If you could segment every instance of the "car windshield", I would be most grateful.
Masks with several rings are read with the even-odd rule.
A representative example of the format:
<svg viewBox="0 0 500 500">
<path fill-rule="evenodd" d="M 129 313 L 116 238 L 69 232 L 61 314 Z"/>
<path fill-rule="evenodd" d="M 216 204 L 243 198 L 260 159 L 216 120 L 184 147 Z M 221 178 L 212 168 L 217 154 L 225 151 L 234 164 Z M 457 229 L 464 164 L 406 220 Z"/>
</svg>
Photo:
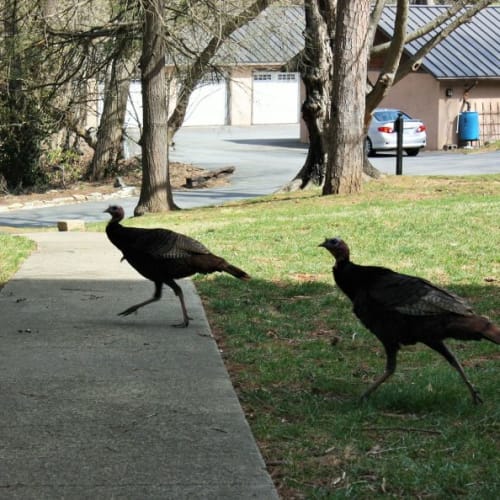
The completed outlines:
<svg viewBox="0 0 500 500">
<path fill-rule="evenodd" d="M 376 111 L 372 114 L 376 121 L 382 122 L 395 121 L 397 118 L 399 113 L 402 113 L 403 119 L 407 120 L 411 119 L 411 117 L 405 113 L 402 112 L 397 110 L 385 110 L 381 111 Z"/>
</svg>

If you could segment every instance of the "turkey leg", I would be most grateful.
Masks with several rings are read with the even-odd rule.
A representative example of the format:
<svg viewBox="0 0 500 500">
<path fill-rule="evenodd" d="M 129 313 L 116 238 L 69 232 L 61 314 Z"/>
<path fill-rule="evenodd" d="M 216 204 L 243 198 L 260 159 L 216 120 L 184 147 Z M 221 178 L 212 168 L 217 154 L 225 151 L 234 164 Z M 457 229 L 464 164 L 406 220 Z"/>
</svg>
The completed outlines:
<svg viewBox="0 0 500 500">
<path fill-rule="evenodd" d="M 189 318 L 185 304 L 184 299 L 183 292 L 180 286 L 173 280 L 168 280 L 164 282 L 173 290 L 175 294 L 179 299 L 181 305 L 183 316 L 183 323 L 171 325 L 177 327 L 187 327 L 189 324 Z"/>
<path fill-rule="evenodd" d="M 433 344 L 431 343 L 427 343 L 428 346 L 436 351 L 442 355 L 458 372 L 468 388 L 471 394 L 472 398 L 474 404 L 478 404 L 483 402 L 479 394 L 479 392 L 471 383 L 468 379 L 461 364 L 449 349 L 443 343 L 439 342 Z"/>
<path fill-rule="evenodd" d="M 162 295 L 162 290 L 163 282 L 155 282 L 155 290 L 154 294 L 152 298 L 138 304 L 134 305 L 123 311 L 118 315 L 123 316 L 129 315 L 135 312 L 142 307 L 149 304 L 157 301 L 161 299 Z M 172 280 L 166 280 L 165 283 L 174 291 L 175 295 L 179 298 L 181 305 L 183 316 L 183 323 L 171 325 L 177 327 L 187 327 L 189 323 L 189 318 L 185 304 L 182 289 Z"/>
<path fill-rule="evenodd" d="M 126 316 L 131 314 L 135 312 L 140 308 L 146 305 L 157 301 L 161 299 L 162 293 L 162 282 L 155 282 L 155 292 L 152 298 L 138 304 L 134 305 L 123 311 L 117 314 L 121 316 Z"/>
<path fill-rule="evenodd" d="M 366 400 L 371 393 L 373 392 L 395 372 L 396 366 L 397 360 L 396 362 L 398 348 L 390 347 L 384 345 L 386 352 L 386 367 L 384 373 L 365 391 L 361 397 L 362 400 Z"/>
</svg>

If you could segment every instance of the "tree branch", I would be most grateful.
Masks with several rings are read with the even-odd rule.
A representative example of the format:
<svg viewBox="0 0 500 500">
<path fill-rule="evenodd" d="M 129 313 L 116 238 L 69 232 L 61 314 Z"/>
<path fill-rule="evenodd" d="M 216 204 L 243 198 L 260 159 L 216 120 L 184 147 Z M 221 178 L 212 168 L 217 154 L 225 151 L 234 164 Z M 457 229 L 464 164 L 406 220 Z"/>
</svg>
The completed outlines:
<svg viewBox="0 0 500 500">
<path fill-rule="evenodd" d="M 381 16 L 387 0 L 376 0 L 371 12 L 370 16 L 370 20 L 369 29 L 367 37 L 368 43 L 372 46 Z M 389 41 L 387 45 L 389 47 Z M 371 52 L 369 56 L 372 56 Z"/>
<path fill-rule="evenodd" d="M 465 19 L 468 19 L 476 13 L 494 2 L 494 0 L 479 0 L 471 7 L 467 1 L 468 0 L 462 0 L 453 5 L 439 16 L 418 29 L 407 35 L 405 39 L 405 44 L 409 43 L 429 33 L 454 16 L 461 10 L 467 8 L 468 4 L 470 9 L 475 13 Z M 372 47 L 370 54 L 370 57 L 374 57 L 383 55 L 390 48 L 390 41 Z"/>
<path fill-rule="evenodd" d="M 396 72 L 400 64 L 401 57 L 404 49 L 409 7 L 407 0 L 398 0 L 396 10 L 396 16 L 394 26 L 394 33 L 387 52 L 382 70 L 377 81 L 372 89 L 368 94 L 366 99 L 365 120 L 365 125 L 369 124 L 372 111 L 387 93 L 393 84 Z"/>
</svg>

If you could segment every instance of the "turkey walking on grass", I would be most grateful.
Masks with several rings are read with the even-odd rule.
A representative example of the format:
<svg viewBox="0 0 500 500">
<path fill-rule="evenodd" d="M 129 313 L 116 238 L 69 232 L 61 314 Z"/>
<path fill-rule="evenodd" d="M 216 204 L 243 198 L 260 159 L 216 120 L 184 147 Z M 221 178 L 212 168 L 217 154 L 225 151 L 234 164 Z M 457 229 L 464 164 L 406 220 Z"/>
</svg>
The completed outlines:
<svg viewBox="0 0 500 500">
<path fill-rule="evenodd" d="M 125 215 L 122 207 L 114 205 L 109 207 L 104 211 L 111 215 L 111 219 L 106 228 L 107 237 L 123 254 L 123 258 L 143 276 L 155 283 L 155 291 L 152 298 L 130 307 L 119 314 L 128 315 L 148 304 L 160 300 L 162 293 L 163 284 L 168 285 L 180 300 L 183 316 L 183 322 L 177 326 L 188 327 L 189 319 L 181 287 L 173 280 L 191 276 L 197 273 L 207 274 L 218 271 L 228 273 L 239 279 L 247 280 L 251 277 L 242 270 L 230 264 L 224 259 L 213 254 L 203 245 L 194 239 L 167 229 L 153 229 L 125 227 L 120 224 Z"/>
<path fill-rule="evenodd" d="M 402 345 L 409 345 L 421 342 L 441 354 L 458 372 L 470 391 L 474 403 L 482 403 L 478 392 L 469 381 L 460 363 L 442 341 L 447 338 L 478 341 L 485 339 L 500 345 L 500 329 L 485 317 L 476 315 L 463 299 L 423 279 L 398 273 L 383 267 L 358 265 L 350 261 L 349 249 L 346 243 L 339 238 L 327 239 L 320 245 L 328 250 L 335 259 L 333 274 L 336 283 L 352 302 L 354 313 L 369 330 L 374 333 L 384 346 L 386 354 L 386 367 L 384 373 L 363 393 L 363 398 L 367 397 L 395 372 L 397 353 Z"/>
</svg>

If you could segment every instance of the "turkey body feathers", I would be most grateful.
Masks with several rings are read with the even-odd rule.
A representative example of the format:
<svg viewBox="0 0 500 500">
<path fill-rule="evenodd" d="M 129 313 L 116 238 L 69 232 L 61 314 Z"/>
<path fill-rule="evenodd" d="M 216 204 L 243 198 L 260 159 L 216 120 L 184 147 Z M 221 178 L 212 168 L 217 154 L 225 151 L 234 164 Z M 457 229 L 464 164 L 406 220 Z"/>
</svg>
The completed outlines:
<svg viewBox="0 0 500 500">
<path fill-rule="evenodd" d="M 396 355 L 401 346 L 421 342 L 442 354 L 459 373 L 469 389 L 474 402 L 481 402 L 478 391 L 470 384 L 459 362 L 443 343 L 444 338 L 454 338 L 464 340 L 479 340 L 486 339 L 500 345 L 500 329 L 483 316 L 476 315 L 464 300 L 452 293 L 434 285 L 425 279 L 398 273 L 383 267 L 358 265 L 350 261 L 349 250 L 346 244 L 337 237 L 326 241 L 321 245 L 331 252 L 335 259 L 333 274 L 336 283 L 352 302 L 354 313 L 366 327 L 377 336 L 384 346 L 387 358 L 386 371 L 366 392 L 364 396 L 369 395 L 394 372 L 396 365 Z"/>
<path fill-rule="evenodd" d="M 107 234 L 111 242 L 122 251 L 124 258 L 141 274 L 152 281 L 167 279 L 178 279 L 190 276 L 196 273 L 206 273 L 224 270 L 224 260 L 212 254 L 200 243 L 186 236 L 168 230 L 154 229 L 128 228 L 117 224 L 108 226 Z"/>
<path fill-rule="evenodd" d="M 390 343 L 407 345 L 419 342 L 425 343 L 449 337 L 460 338 L 466 340 L 479 340 L 483 338 L 482 327 L 478 329 L 467 328 L 460 334 L 459 326 L 465 317 L 470 319 L 466 324 L 473 325 L 471 319 L 477 317 L 463 299 L 420 278 L 397 273 L 385 268 L 370 266 L 359 266 L 350 262 L 340 262 L 333 271 L 335 281 L 341 290 L 349 297 L 353 304 L 353 311 L 363 324 L 384 343 Z"/>
<path fill-rule="evenodd" d="M 124 227 L 120 223 L 124 216 L 123 208 L 116 206 L 111 206 L 106 210 L 112 217 L 106 228 L 106 232 L 109 239 L 123 254 L 123 258 L 142 275 L 155 283 L 155 293 L 152 299 L 131 307 L 119 314 L 126 315 L 130 314 L 141 307 L 161 298 L 162 285 L 166 284 L 171 287 L 179 298 L 183 312 L 183 322 L 180 326 L 187 326 L 189 322 L 181 288 L 173 280 L 191 276 L 198 273 L 205 274 L 216 272 L 226 272 L 242 280 L 247 280 L 251 277 L 245 272 L 237 267 L 230 264 L 224 259 L 211 253 L 205 246 L 196 240 L 185 235 L 166 229 L 153 229 Z"/>
</svg>

